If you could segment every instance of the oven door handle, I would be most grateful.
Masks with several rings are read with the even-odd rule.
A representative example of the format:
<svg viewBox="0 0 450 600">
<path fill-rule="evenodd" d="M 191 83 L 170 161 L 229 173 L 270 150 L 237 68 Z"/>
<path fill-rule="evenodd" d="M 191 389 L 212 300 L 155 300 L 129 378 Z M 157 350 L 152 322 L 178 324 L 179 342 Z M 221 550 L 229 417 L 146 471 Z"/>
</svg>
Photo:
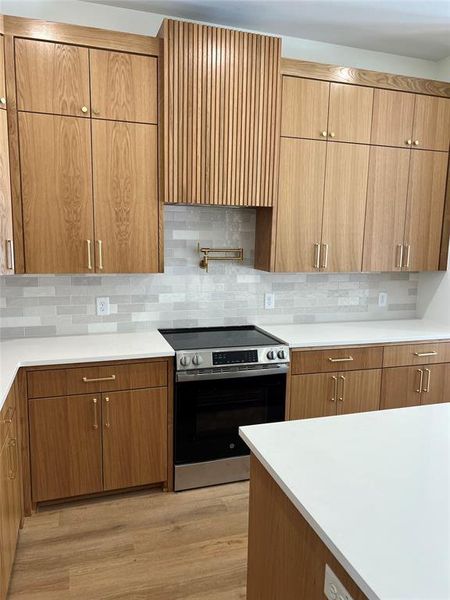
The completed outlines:
<svg viewBox="0 0 450 600">
<path fill-rule="evenodd" d="M 241 378 L 256 377 L 274 375 L 286 375 L 289 370 L 288 364 L 280 364 L 280 365 L 264 369 L 255 369 L 238 371 L 218 372 L 207 373 L 197 372 L 194 373 L 181 371 L 176 373 L 176 382 L 184 382 L 204 380 L 232 379 Z"/>
</svg>

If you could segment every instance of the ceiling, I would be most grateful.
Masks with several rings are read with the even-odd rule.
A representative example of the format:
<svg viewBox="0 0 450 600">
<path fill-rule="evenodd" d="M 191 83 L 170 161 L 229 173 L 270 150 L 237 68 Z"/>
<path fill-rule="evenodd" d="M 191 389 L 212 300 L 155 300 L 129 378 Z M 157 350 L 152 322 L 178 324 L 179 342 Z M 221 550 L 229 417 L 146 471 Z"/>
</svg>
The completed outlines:
<svg viewBox="0 0 450 600">
<path fill-rule="evenodd" d="M 234 27 L 325 42 L 431 60 L 440 60 L 450 55 L 450 0 L 85 0 L 92 2 Z"/>
</svg>

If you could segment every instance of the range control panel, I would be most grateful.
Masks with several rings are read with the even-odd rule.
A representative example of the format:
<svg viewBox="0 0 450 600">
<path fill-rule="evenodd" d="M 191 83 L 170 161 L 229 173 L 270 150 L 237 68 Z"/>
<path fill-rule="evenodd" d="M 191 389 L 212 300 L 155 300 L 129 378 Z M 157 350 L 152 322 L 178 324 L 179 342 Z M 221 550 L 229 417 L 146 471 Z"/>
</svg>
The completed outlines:
<svg viewBox="0 0 450 600">
<path fill-rule="evenodd" d="M 200 349 L 196 351 L 178 351 L 176 354 L 176 367 L 178 371 L 194 369 L 208 369 L 215 368 L 219 369 L 224 366 L 243 365 L 255 365 L 259 364 L 264 365 L 275 363 L 289 363 L 289 347 L 284 345 L 254 348 L 245 348 L 206 350 Z"/>
<path fill-rule="evenodd" d="M 236 350 L 234 351 L 228 351 L 214 352 L 212 353 L 213 361 L 213 366 L 220 365 L 228 365 L 239 364 L 258 363 L 258 354 L 257 350 Z"/>
</svg>

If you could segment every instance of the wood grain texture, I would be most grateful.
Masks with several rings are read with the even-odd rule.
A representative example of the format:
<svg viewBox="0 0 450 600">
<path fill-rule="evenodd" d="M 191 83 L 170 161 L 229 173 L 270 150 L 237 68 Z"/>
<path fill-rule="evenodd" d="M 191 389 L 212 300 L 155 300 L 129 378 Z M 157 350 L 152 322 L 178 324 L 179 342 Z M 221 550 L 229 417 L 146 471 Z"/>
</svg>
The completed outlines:
<svg viewBox="0 0 450 600">
<path fill-rule="evenodd" d="M 296 137 L 326 140 L 328 129 L 328 108 L 330 88 L 330 83 L 294 77 L 283 76 L 282 85 L 281 136 Z"/>
<path fill-rule="evenodd" d="M 369 147 L 355 144 L 329 143 L 327 150 L 322 237 L 322 244 L 328 244 L 328 260 L 325 260 L 325 249 L 321 264 L 323 270 L 334 272 L 354 272 L 361 271 L 362 265 L 364 227 L 366 204 L 368 170 L 369 158 Z"/>
<path fill-rule="evenodd" d="M 248 511 L 248 481 L 173 494 L 151 491 L 111 496 L 91 502 L 79 502 L 61 507 L 47 508 L 26 520 L 19 544 L 9 599 L 14 600 L 28 596 L 48 600 L 52 597 L 59 600 L 105 600 L 115 598 L 173 600 L 245 600 Z"/>
<path fill-rule="evenodd" d="M 16 376 L 16 392 L 18 416 L 19 418 L 18 424 L 20 443 L 21 476 L 22 480 L 23 495 L 22 500 L 23 516 L 30 516 L 32 511 L 31 486 L 30 460 L 29 449 L 29 428 L 28 407 L 27 388 L 26 373 L 25 369 L 20 368 Z"/>
<path fill-rule="evenodd" d="M 351 595 L 354 600 L 367 600 L 367 598 L 320 539 L 257 459 L 252 454 L 251 461 L 249 519 L 248 554 L 247 600 L 324 600 L 324 573 L 327 563 Z"/>
<path fill-rule="evenodd" d="M 6 111 L 0 111 L 0 274 L 14 274 L 13 263 L 8 260 L 8 252 L 9 254 L 8 243 L 13 250 L 13 220 L 11 196 L 10 166 L 9 159 L 8 131 L 7 116 Z"/>
<path fill-rule="evenodd" d="M 335 83 L 331 83 L 330 88 L 330 94 L 328 124 L 329 139 L 336 141 L 363 143 L 370 143 L 371 129 L 373 102 L 373 89 L 368 87 L 362 87 Z"/>
<path fill-rule="evenodd" d="M 450 342 L 429 342 L 403 345 L 394 345 L 386 346 L 384 351 L 383 366 L 386 367 L 416 365 L 427 365 L 435 363 L 441 363 L 450 362 Z M 417 354 L 423 354 L 432 353 L 432 356 L 417 356 Z"/>
<path fill-rule="evenodd" d="M 35 399 L 29 401 L 30 434 L 32 486 L 33 502 L 49 500 L 98 492 L 102 490 L 101 411 L 101 397 L 88 394 L 85 395 Z M 97 421 L 98 429 L 93 428 Z"/>
<path fill-rule="evenodd" d="M 373 115 L 371 137 L 371 143 L 380 145 L 404 147 L 409 147 L 408 140 L 412 141 L 413 135 L 413 124 L 415 103 L 418 96 L 414 94 L 380 89 L 374 89 Z"/>
<path fill-rule="evenodd" d="M 4 32 L 13 36 L 71 44 L 122 51 L 155 56 L 160 56 L 160 39 L 153 37 L 97 28 L 81 26 L 13 16 L 4 16 Z"/>
<path fill-rule="evenodd" d="M 158 124 L 157 92 L 158 85 L 157 76 L 157 58 L 128 53 L 89 49 L 89 54 L 91 85 L 92 113 L 94 118 Z"/>
<path fill-rule="evenodd" d="M 157 272 L 159 267 L 158 250 L 159 224 L 158 219 L 157 127 L 153 125 L 94 120 L 92 124 L 95 225 L 96 253 L 96 272 L 122 273 Z M 99 253 L 99 239 L 102 243 L 102 269 Z"/>
<path fill-rule="evenodd" d="M 450 402 L 450 362 L 445 364 L 439 364 L 424 368 L 424 376 L 423 391 L 421 397 L 421 405 L 448 402 Z"/>
<path fill-rule="evenodd" d="M 27 113 L 19 113 L 19 122 L 22 196 L 24 228 L 26 273 L 73 273 L 88 272 L 87 239 L 93 240 L 93 219 L 90 124 L 87 119 Z"/>
<path fill-rule="evenodd" d="M 337 408 L 337 400 L 335 394 L 335 383 L 337 383 L 337 374 L 321 373 L 314 374 L 295 375 L 290 378 L 290 396 L 289 419 L 291 420 L 322 417 L 335 415 Z"/>
<path fill-rule="evenodd" d="M 411 152 L 406 149 L 371 146 L 370 151 L 367 196 L 367 203 L 365 221 L 363 263 L 363 271 L 378 271 L 385 272 L 397 270 L 401 270 L 400 251 L 399 245 L 404 243 L 404 235 L 409 172 L 409 167 Z"/>
<path fill-rule="evenodd" d="M 133 487 L 166 481 L 167 475 L 167 389 L 160 388 L 106 393 L 103 396 L 103 477 L 104 489 L 108 490 Z"/>
<path fill-rule="evenodd" d="M 441 244 L 440 258 L 439 263 L 439 270 L 446 271 L 448 263 L 449 258 L 450 242 L 450 167 L 447 173 L 447 183 L 445 201 L 444 207 L 443 224 Z"/>
<path fill-rule="evenodd" d="M 6 89 L 5 66 L 5 58 L 4 53 L 5 55 L 4 44 L 4 36 L 0 34 L 0 98 L 6 98 Z M 6 104 L 0 102 L 0 109 L 6 109 Z"/>
<path fill-rule="evenodd" d="M 377 347 L 345 347 L 320 350 L 293 351 L 291 355 L 291 369 L 293 374 L 313 373 L 324 372 L 339 372 L 351 370 L 368 369 L 377 369 L 381 367 L 383 363 L 383 347 Z M 349 358 L 354 360 L 335 362 L 335 359 L 342 359 Z"/>
<path fill-rule="evenodd" d="M 254 268 L 259 270 L 272 271 L 275 269 L 276 237 L 277 229 L 277 212 L 276 208 L 258 208 L 256 211 L 255 236 L 255 245 Z"/>
<path fill-rule="evenodd" d="M 445 82 L 412 77 L 348 67 L 305 61 L 295 59 L 281 58 L 281 73 L 285 75 L 343 83 L 410 92 L 435 96 L 450 97 L 450 84 Z"/>
<path fill-rule="evenodd" d="M 450 99 L 425 96 L 417 96 L 416 100 L 413 133 L 413 141 L 418 143 L 417 148 L 449 152 L 450 139 Z"/>
<path fill-rule="evenodd" d="M 177 21 L 166 20 L 164 26 L 164 69 L 166 81 L 164 97 L 164 203 L 183 203 L 262 206 L 272 206 L 276 197 L 276 170 L 279 129 L 279 80 L 280 39 L 276 38 Z"/>
<path fill-rule="evenodd" d="M 318 270 L 315 266 L 315 244 L 320 244 L 322 233 L 323 201 L 326 149 L 327 145 L 319 141 L 286 138 L 282 138 L 280 150 L 280 169 L 276 247 L 276 271 L 308 272 Z"/>
<path fill-rule="evenodd" d="M 89 67 L 88 49 L 70 45 L 39 41 L 27 39 L 15 39 L 17 94 L 17 106 L 18 110 L 84 117 L 90 117 Z M 84 106 L 88 111 L 81 111 Z"/>
<path fill-rule="evenodd" d="M 448 154 L 442 152 L 420 151 L 413 151 L 411 156 L 408 198 L 405 226 L 405 243 L 411 245 L 409 266 L 407 268 L 412 271 L 433 271 L 439 268 L 444 211 L 445 196 L 448 162 Z"/>
<path fill-rule="evenodd" d="M 380 401 L 382 374 L 382 369 L 354 371 L 338 375 L 338 383 L 337 414 L 348 414 L 378 410 L 380 407 Z"/>
<path fill-rule="evenodd" d="M 415 367 L 403 367 L 387 368 L 383 369 L 381 401 L 380 408 L 382 409 L 399 408 L 419 405 L 421 400 L 421 395 L 419 385 L 420 379 L 419 366 Z"/>
</svg>

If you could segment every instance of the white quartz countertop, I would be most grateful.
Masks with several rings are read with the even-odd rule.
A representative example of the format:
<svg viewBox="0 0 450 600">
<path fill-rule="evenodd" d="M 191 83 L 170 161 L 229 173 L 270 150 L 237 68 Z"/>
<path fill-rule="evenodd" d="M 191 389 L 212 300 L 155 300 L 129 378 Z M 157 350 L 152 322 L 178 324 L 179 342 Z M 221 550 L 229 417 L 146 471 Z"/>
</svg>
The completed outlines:
<svg viewBox="0 0 450 600">
<path fill-rule="evenodd" d="M 253 452 L 330 550 L 370 600 L 448 600 L 450 596 L 450 404 L 433 405 L 298 421 L 242 427 L 239 432 Z"/>
<path fill-rule="evenodd" d="M 128 360 L 146 358 L 174 356 L 174 351 L 157 330 L 149 332 L 133 333 L 105 334 L 43 338 L 29 338 L 4 341 L 0 343 L 0 410 L 1 410 L 19 367 L 118 360 Z"/>
<path fill-rule="evenodd" d="M 281 339 L 292 348 L 299 348 L 329 346 L 408 342 L 442 339 L 450 339 L 450 325 L 444 325 L 433 321 L 418 319 L 410 320 L 392 320 L 307 324 L 265 325 L 259 325 L 267 332 Z"/>
</svg>

